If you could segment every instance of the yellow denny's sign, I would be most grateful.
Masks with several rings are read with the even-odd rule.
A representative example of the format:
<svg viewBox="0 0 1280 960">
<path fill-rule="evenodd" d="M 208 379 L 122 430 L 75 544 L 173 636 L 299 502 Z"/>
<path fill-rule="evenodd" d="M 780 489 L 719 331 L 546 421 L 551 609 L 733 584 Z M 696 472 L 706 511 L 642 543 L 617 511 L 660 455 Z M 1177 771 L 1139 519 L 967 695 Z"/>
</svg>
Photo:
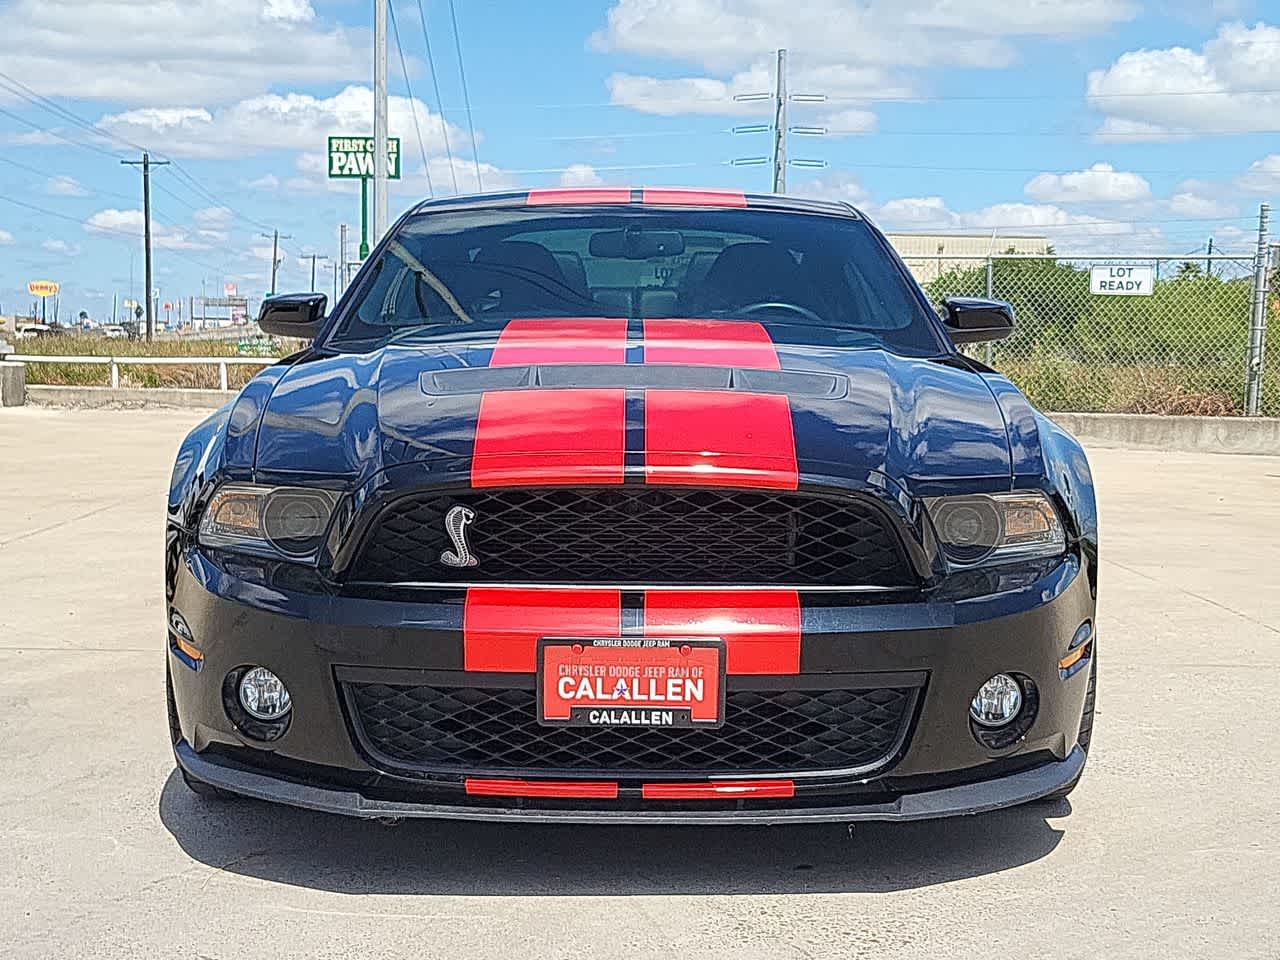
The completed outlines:
<svg viewBox="0 0 1280 960">
<path fill-rule="evenodd" d="M 60 289 L 59 283 L 53 281 L 43 280 L 33 280 L 28 283 L 27 288 L 31 295 L 41 298 L 45 298 L 57 295 Z"/>
</svg>

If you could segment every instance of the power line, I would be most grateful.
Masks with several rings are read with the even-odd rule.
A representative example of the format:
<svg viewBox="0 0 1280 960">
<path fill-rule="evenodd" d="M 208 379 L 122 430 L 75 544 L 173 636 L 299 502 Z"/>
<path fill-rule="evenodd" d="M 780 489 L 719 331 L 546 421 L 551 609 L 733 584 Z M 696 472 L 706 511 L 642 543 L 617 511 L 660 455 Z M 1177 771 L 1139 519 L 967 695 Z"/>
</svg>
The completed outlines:
<svg viewBox="0 0 1280 960">
<path fill-rule="evenodd" d="M 415 131 L 419 145 L 428 188 L 428 197 L 435 196 L 429 168 L 429 162 L 416 110 L 416 101 L 414 97 L 401 40 L 398 29 L 398 23 L 394 10 L 394 2 L 388 8 L 394 38 L 397 48 L 407 91 Z"/>
<path fill-rule="evenodd" d="M 417 4 L 429 68 L 437 105 L 443 104 L 438 81 L 438 77 L 434 58 L 431 49 L 424 6 L 421 0 L 417 0 Z M 459 194 L 456 171 L 448 135 L 448 125 L 441 112 L 440 118 L 442 135 L 449 165 L 455 195 Z"/>
<path fill-rule="evenodd" d="M 0 71 L 0 86 L 29 103 L 45 109 L 100 138 L 119 143 L 130 149 L 145 150 L 146 148 L 99 126 L 81 117 L 55 101 L 38 93 L 27 85 Z"/>
<path fill-rule="evenodd" d="M 0 194 L 0 200 L 39 214 L 79 225 L 92 234 L 107 234 L 137 241 L 143 238 L 143 233 L 119 228 L 88 224 L 79 217 L 69 215 L 5 195 Z M 161 248 L 174 256 L 188 261 L 205 269 L 216 272 L 222 269 L 195 258 L 185 251 L 161 245 Z"/>
<path fill-rule="evenodd" d="M 21 163 L 4 156 L 0 155 L 0 162 L 50 180 L 60 179 L 72 180 L 78 185 L 84 186 L 68 174 L 59 174 Z M 86 195 L 107 197 L 126 200 L 132 202 L 134 198 L 125 194 L 97 189 L 90 189 L 86 187 Z"/>
<path fill-rule="evenodd" d="M 462 89 L 477 179 L 478 192 L 483 190 L 480 162 L 478 158 L 478 147 L 469 96 L 454 0 L 449 0 L 449 4 Z"/>
</svg>

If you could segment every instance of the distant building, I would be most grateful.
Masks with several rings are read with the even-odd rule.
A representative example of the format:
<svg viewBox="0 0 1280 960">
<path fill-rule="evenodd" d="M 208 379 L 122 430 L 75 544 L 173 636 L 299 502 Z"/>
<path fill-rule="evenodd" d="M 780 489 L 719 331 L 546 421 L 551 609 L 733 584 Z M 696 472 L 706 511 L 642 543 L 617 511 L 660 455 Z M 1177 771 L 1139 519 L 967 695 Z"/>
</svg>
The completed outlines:
<svg viewBox="0 0 1280 960">
<path fill-rule="evenodd" d="M 1050 242 L 1047 237 L 1026 235 L 1020 236 L 981 234 L 930 234 L 888 233 L 887 238 L 906 263 L 919 283 L 925 284 L 950 271 L 968 269 L 982 265 L 989 254 L 998 255 L 1011 252 L 1019 254 L 1046 255 L 1050 253 Z"/>
</svg>

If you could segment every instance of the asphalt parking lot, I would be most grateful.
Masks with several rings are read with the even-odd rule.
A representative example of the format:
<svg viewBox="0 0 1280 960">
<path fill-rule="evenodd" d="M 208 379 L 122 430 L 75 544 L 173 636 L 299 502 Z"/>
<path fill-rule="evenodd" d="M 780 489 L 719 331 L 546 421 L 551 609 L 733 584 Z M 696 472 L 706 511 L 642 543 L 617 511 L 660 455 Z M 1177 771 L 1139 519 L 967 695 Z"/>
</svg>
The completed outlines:
<svg viewBox="0 0 1280 960">
<path fill-rule="evenodd" d="M 1237 457 L 1095 449 L 1090 452 L 1102 501 L 1103 566 L 1098 720 L 1089 772 L 1069 803 L 1041 804 L 962 820 L 913 824 L 740 829 L 528 827 L 411 822 L 395 829 L 251 802 L 216 803 L 189 794 L 174 773 L 164 722 L 162 528 L 165 489 L 176 444 L 201 414 L 175 411 L 79 411 L 21 407 L 0 411 L 0 893 L 0 956 L 9 957 L 605 957 L 1229 957 L 1280 957 L 1280 548 L 1280 457 Z"/>
</svg>

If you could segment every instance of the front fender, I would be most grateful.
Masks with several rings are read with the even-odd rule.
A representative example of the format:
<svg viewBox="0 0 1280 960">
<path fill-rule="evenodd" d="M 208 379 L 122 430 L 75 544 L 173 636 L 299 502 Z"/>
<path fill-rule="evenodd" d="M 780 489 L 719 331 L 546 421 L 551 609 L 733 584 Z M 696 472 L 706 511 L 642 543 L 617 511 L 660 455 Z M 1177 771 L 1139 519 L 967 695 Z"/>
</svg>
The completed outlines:
<svg viewBox="0 0 1280 960">
<path fill-rule="evenodd" d="M 1046 477 L 1051 487 L 1066 507 L 1072 532 L 1079 540 L 1087 571 L 1096 593 L 1098 558 L 1098 520 L 1095 487 L 1087 457 L 1081 444 L 1068 432 L 1048 417 L 1038 412 L 1035 416 Z"/>
</svg>

